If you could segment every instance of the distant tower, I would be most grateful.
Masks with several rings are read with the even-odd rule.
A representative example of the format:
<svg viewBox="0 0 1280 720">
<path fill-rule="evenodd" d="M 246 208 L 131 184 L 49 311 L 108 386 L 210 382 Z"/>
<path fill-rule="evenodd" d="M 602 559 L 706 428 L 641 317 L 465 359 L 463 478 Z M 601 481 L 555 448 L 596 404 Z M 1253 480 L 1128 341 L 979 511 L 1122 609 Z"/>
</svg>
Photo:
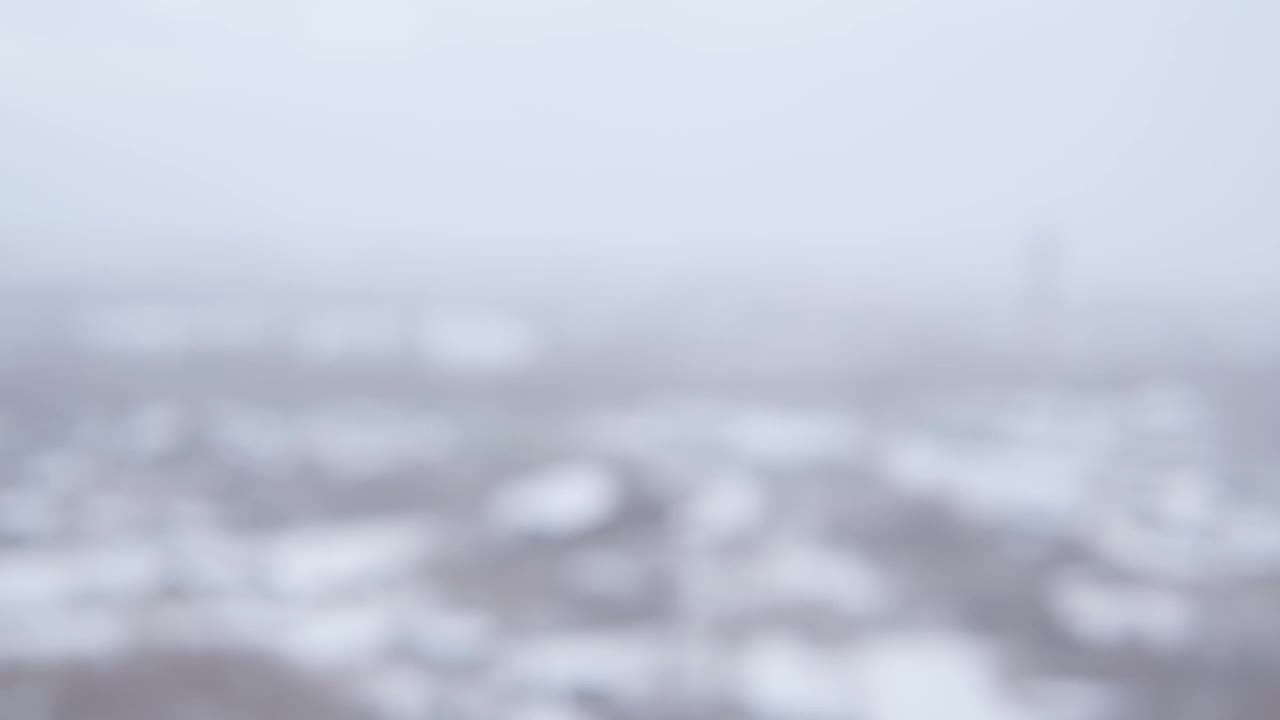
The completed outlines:
<svg viewBox="0 0 1280 720">
<path fill-rule="evenodd" d="M 1063 249 L 1059 234 L 1051 228 L 1044 228 L 1032 234 L 1027 241 L 1023 286 L 1024 355 L 1029 376 L 1041 382 L 1052 382 L 1058 378 L 1062 370 L 1064 305 L 1063 270 Z"/>
</svg>

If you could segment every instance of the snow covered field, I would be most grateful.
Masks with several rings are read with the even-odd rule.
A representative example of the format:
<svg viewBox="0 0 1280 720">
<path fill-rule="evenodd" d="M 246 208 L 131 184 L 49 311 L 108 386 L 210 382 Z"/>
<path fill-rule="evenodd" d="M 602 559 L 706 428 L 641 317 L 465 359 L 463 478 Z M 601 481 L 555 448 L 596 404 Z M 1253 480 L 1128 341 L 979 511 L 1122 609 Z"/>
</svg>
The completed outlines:
<svg viewBox="0 0 1280 720">
<path fill-rule="evenodd" d="M 743 360 L 739 337 L 620 351 L 614 333 L 479 309 L 407 311 L 363 307 L 269 313 L 128 304 L 74 312 L 61 331 L 9 345 L 0 380 L 0 717 L 15 720 L 170 717 L 171 701 L 209 708 L 200 718 L 300 717 L 545 719 L 742 717 L 762 720 L 1269 719 L 1280 669 L 1274 608 L 1280 607 L 1280 502 L 1267 482 L 1280 464 L 1232 445 L 1224 412 L 1205 385 L 1173 373 L 1122 382 L 1042 383 L 934 377 L 893 395 L 864 375 L 839 376 L 772 351 Z M 269 691 L 225 668 L 246 666 L 297 699 L 273 706 Z M 725 371 L 707 373 L 720 352 Z"/>
</svg>

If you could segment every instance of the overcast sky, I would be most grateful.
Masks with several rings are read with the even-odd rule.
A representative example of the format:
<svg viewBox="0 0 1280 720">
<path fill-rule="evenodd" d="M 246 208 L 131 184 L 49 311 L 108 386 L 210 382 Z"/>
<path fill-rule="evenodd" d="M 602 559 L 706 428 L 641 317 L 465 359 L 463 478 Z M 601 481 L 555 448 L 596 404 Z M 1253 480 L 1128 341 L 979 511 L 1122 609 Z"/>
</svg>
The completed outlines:
<svg viewBox="0 0 1280 720">
<path fill-rule="evenodd" d="M 158 257 L 218 235 L 268 237 L 295 252 L 351 252 L 372 231 L 412 231 L 431 237 L 495 238 L 545 249 L 567 243 L 628 256 L 737 253 L 840 259 L 886 276 L 908 256 L 942 277 L 1005 261 L 1031 229 L 1047 224 L 1060 228 L 1083 286 L 1109 288 L 1134 283 L 1184 293 L 1236 294 L 1268 291 L 1280 262 L 1280 48 L 1280 4 L 1263 0 L 633 0 L 5 0 L 0 3 L 0 223 L 14 252 L 45 231 L 169 238 Z"/>
</svg>

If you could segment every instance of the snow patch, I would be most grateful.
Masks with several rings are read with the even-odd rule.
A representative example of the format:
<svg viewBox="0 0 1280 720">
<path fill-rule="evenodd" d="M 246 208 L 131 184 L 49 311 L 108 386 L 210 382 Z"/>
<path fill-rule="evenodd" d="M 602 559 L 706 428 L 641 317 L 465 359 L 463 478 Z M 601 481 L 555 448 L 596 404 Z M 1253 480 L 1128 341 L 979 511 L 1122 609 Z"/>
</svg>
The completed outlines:
<svg viewBox="0 0 1280 720">
<path fill-rule="evenodd" d="M 878 637 L 857 648 L 850 659 L 851 678 L 861 712 L 845 715 L 875 720 L 1027 720 L 1034 716 L 1003 687 L 995 656 L 988 646 L 974 638 L 956 632 L 912 630 Z"/>
<path fill-rule="evenodd" d="M 740 585 L 733 590 L 734 602 L 747 607 L 763 607 L 821 608 L 856 616 L 874 615 L 886 611 L 893 601 L 890 586 L 884 574 L 869 561 L 852 552 L 810 541 L 786 539 L 774 541 L 765 546 L 758 555 L 741 563 Z"/>
<path fill-rule="evenodd" d="M 741 652 L 738 663 L 738 701 L 751 716 L 772 720 L 835 720 L 852 717 L 850 692 L 838 656 L 780 631 L 768 631 L 751 638 Z"/>
<path fill-rule="evenodd" d="M 680 506 L 678 521 L 685 541 L 702 546 L 714 546 L 729 543 L 752 535 L 762 527 L 770 511 L 768 494 L 756 478 L 735 473 L 719 475 L 706 484 L 696 487 L 689 498 Z"/>
<path fill-rule="evenodd" d="M 496 491 L 489 504 L 488 513 L 490 524 L 499 532 L 508 535 L 559 540 L 575 539 L 605 527 L 615 519 L 623 506 L 623 489 L 621 481 L 608 468 L 592 463 L 580 462 L 551 467 L 511 481 Z"/>
<path fill-rule="evenodd" d="M 414 568 L 433 548 L 433 537 L 421 520 L 383 520 L 329 527 L 307 527 L 278 533 L 272 536 L 262 550 L 266 586 L 273 597 L 290 600 L 328 597 L 383 585 L 393 580 L 411 575 Z"/>
</svg>

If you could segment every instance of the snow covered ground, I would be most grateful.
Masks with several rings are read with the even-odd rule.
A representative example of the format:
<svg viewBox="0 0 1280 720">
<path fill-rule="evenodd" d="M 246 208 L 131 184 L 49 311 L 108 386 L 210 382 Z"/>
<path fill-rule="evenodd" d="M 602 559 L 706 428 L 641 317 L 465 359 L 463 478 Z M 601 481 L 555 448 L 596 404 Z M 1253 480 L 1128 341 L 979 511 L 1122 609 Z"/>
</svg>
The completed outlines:
<svg viewBox="0 0 1280 720">
<path fill-rule="evenodd" d="M 1167 717 L 1257 720 L 1270 684 L 1251 680 L 1280 672 L 1273 608 L 1280 607 L 1280 505 L 1256 479 L 1277 466 L 1226 461 L 1220 419 L 1198 387 L 1170 381 L 1045 389 L 1028 383 L 936 387 L 889 413 L 854 393 L 749 393 L 660 375 L 628 385 L 637 367 L 559 353 L 550 331 L 514 313 L 474 310 L 392 312 L 344 307 L 262 316 L 231 309 L 188 312 L 143 304 L 100 308 L 78 316 L 65 352 L 102 374 L 87 381 L 35 367 L 0 384 L 0 683 L 8 667 L 125 666 L 143 652 L 254 652 L 319 678 L 385 720 L 736 717 L 770 720 L 1100 720 Z M 28 709 L 13 720 L 47 720 Z"/>
</svg>

